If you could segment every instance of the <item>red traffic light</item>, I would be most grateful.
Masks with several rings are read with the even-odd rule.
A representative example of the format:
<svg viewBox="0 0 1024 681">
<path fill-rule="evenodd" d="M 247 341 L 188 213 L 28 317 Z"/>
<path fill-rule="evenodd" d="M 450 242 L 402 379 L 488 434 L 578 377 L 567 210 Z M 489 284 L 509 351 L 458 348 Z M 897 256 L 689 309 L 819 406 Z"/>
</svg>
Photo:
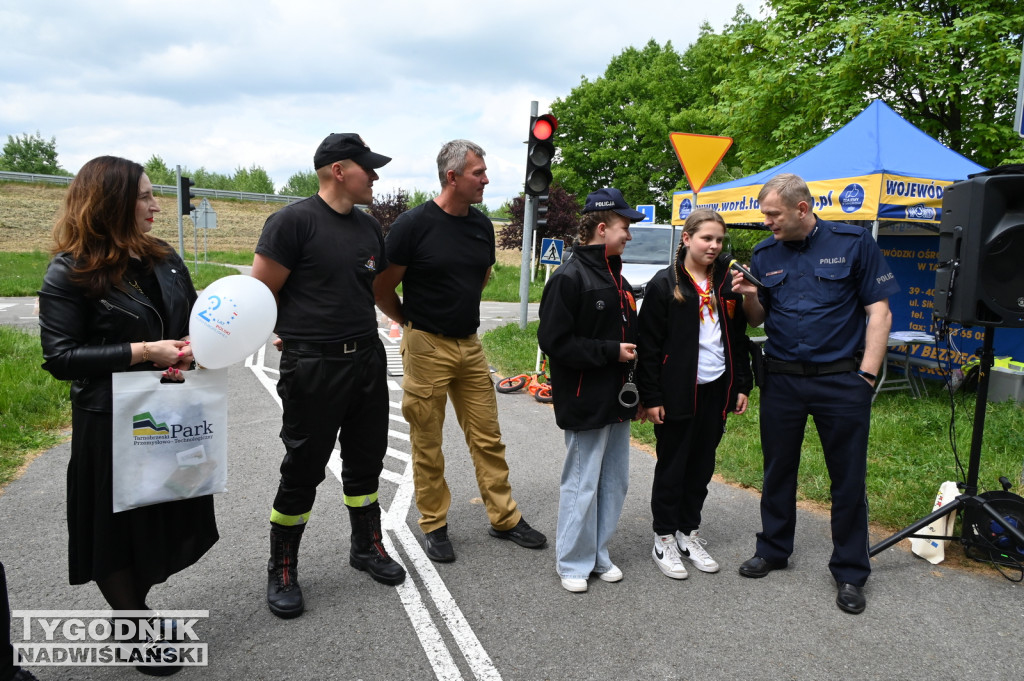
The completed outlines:
<svg viewBox="0 0 1024 681">
<path fill-rule="evenodd" d="M 557 120 L 550 114 L 545 114 L 535 119 L 531 132 L 532 136 L 537 140 L 549 140 L 558 126 Z"/>
<path fill-rule="evenodd" d="M 540 116 L 531 116 L 528 145 L 525 190 L 528 195 L 538 196 L 544 194 L 552 180 L 552 176 L 550 167 L 556 152 L 553 140 L 554 133 L 557 128 L 557 120 L 550 114 L 544 114 Z"/>
</svg>

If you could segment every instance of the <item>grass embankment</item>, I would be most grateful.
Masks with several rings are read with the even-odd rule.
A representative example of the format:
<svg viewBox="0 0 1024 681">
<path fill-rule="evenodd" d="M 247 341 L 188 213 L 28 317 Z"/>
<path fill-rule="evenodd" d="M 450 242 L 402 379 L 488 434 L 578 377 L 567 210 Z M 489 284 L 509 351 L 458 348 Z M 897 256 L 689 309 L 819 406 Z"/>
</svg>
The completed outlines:
<svg viewBox="0 0 1024 681">
<path fill-rule="evenodd" d="M 940 484 L 947 480 L 962 481 L 965 477 L 956 467 L 949 437 L 950 399 L 944 387 L 935 382 L 928 382 L 925 396 L 914 400 L 908 393 L 882 392 L 874 402 L 869 447 L 867 486 L 872 522 L 890 530 L 901 528 L 929 513 Z M 1021 481 L 1020 433 L 1024 431 L 1024 409 L 1014 402 L 987 406 L 979 480 L 982 489 L 999 489 L 998 477 L 1007 476 L 1019 492 Z M 760 491 L 762 482 L 762 458 L 760 446 L 759 391 L 754 389 L 746 415 L 729 417 L 725 435 L 718 449 L 716 472 L 726 481 Z M 535 363 L 537 322 L 533 322 L 523 331 L 514 323 L 487 333 L 482 339 L 490 362 L 504 375 L 531 373 Z M 813 420 L 809 420 L 799 472 L 799 498 L 822 504 L 830 504 L 829 480 Z M 973 394 L 957 394 L 955 399 L 957 416 L 955 438 L 963 468 L 967 468 L 975 400 Z M 632 438 L 654 449 L 655 441 L 651 424 L 632 423 Z"/>
<path fill-rule="evenodd" d="M 0 326 L 0 487 L 10 481 L 26 461 L 37 452 L 52 446 L 63 438 L 62 430 L 70 424 L 70 407 L 67 383 L 59 382 L 41 369 L 42 353 L 37 335 Z"/>
<path fill-rule="evenodd" d="M 16 253 L 0 253 L 0 296 L 9 297 L 36 296 L 41 285 L 50 257 L 48 253 L 35 251 Z M 192 276 L 193 282 L 197 289 L 204 288 L 214 281 L 228 275 L 239 274 L 237 269 L 221 265 L 200 262 L 197 267 L 190 261 L 185 261 Z M 253 258 L 250 254 L 247 264 L 251 264 Z M 224 262 L 236 262 L 231 259 Z"/>
<path fill-rule="evenodd" d="M 0 297 L 35 296 L 42 282 L 50 257 L 48 253 L 37 251 L 0 253 Z M 196 288 L 200 290 L 221 277 L 239 273 L 236 269 L 212 263 L 226 263 L 242 265 L 252 265 L 253 252 L 239 252 L 217 251 L 208 253 L 208 262 L 199 262 L 197 267 L 192 258 L 186 258 L 186 264 L 189 268 Z M 519 300 L 519 266 L 498 264 L 493 267 L 491 279 L 484 291 L 483 298 L 488 301 L 505 302 L 515 302 Z M 531 283 L 529 298 L 531 302 L 539 302 L 543 287 L 543 281 Z"/>
</svg>

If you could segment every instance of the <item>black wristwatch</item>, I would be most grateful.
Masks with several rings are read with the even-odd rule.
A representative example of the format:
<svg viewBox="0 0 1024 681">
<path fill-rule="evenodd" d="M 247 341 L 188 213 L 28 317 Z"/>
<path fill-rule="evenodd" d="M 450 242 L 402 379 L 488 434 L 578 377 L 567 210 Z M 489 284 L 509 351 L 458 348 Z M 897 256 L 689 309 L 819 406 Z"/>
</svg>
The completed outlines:
<svg viewBox="0 0 1024 681">
<path fill-rule="evenodd" d="M 858 375 L 868 379 L 872 381 L 877 381 L 877 376 L 862 369 L 859 369 L 857 372 Z"/>
</svg>

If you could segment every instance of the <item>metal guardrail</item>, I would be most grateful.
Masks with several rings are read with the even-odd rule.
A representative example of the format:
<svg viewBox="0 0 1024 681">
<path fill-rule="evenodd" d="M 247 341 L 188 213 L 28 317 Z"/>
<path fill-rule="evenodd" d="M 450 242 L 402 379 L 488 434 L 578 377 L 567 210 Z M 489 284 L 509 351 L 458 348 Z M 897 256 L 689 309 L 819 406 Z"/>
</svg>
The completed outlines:
<svg viewBox="0 0 1024 681">
<path fill-rule="evenodd" d="M 35 183 L 47 183 L 68 185 L 74 177 L 48 175 L 29 173 L 5 171 L 0 171 L 0 180 L 5 181 L 17 181 Z"/>
<path fill-rule="evenodd" d="M 194 187 L 190 190 L 198 197 L 223 198 L 246 201 L 290 203 L 306 197 L 225 190 L 209 189 Z M 33 183 L 45 183 L 69 185 L 73 177 L 18 172 L 0 171 L 0 181 L 15 181 Z M 154 185 L 154 191 L 163 195 L 177 195 L 177 187 L 172 185 Z"/>
</svg>

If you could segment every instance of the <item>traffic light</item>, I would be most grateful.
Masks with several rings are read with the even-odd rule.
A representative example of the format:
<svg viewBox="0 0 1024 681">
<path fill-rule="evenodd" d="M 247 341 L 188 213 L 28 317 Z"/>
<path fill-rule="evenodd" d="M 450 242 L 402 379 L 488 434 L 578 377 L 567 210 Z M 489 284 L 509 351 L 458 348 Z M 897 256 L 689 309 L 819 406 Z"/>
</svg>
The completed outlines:
<svg viewBox="0 0 1024 681">
<path fill-rule="evenodd" d="M 183 176 L 179 176 L 178 185 L 179 208 L 182 215 L 189 215 L 192 211 L 197 210 L 195 206 L 191 204 L 191 199 L 195 198 L 195 194 L 191 191 L 191 187 L 196 184 L 190 177 Z"/>
<path fill-rule="evenodd" d="M 533 196 L 543 196 L 547 191 L 552 179 L 550 166 L 555 154 L 555 148 L 553 142 L 554 133 L 557 128 L 557 121 L 550 113 L 535 117 L 531 116 L 525 186 L 526 193 Z"/>
<path fill-rule="evenodd" d="M 535 226 L 538 228 L 546 226 L 547 222 L 546 215 L 548 212 L 548 205 L 549 195 L 545 194 L 537 197 L 535 204 L 537 213 L 536 216 Z"/>
</svg>

